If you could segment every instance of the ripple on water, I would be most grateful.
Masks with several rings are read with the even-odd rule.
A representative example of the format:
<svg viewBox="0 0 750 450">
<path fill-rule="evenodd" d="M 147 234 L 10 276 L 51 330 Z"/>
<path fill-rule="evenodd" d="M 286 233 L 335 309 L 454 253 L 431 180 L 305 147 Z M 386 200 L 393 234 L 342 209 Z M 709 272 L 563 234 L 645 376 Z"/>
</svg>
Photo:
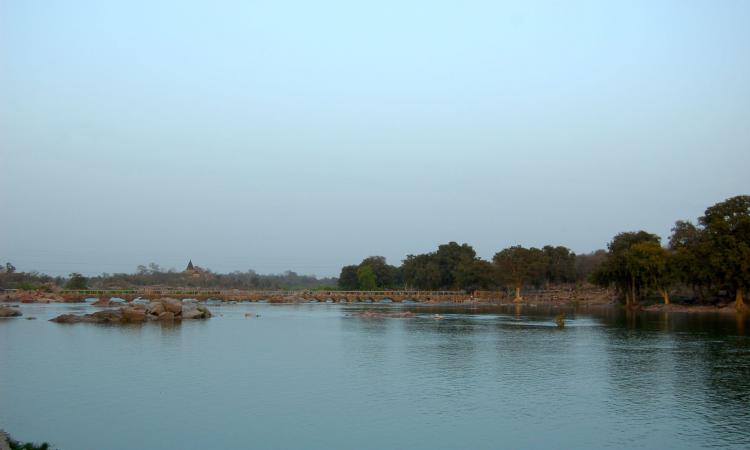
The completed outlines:
<svg viewBox="0 0 750 450">
<path fill-rule="evenodd" d="M 43 320 L 0 321 L 0 406 L 0 423 L 22 439 L 52 441 L 62 450 L 127 449 L 136 429 L 141 440 L 162 448 L 232 448 L 248 446 L 287 448 L 535 448 L 746 448 L 750 438 L 750 342 L 729 323 L 707 323 L 671 318 L 668 326 L 649 320 L 635 325 L 614 314 L 568 314 L 565 329 L 557 330 L 552 313 L 525 310 L 519 315 L 498 309 L 406 307 L 418 315 L 411 319 L 361 319 L 349 314 L 364 307 L 337 304 L 287 305 L 242 303 L 212 305 L 218 316 L 209 321 L 166 327 L 153 323 L 131 327 L 53 324 Z M 45 319 L 67 312 L 90 312 L 97 309 L 84 304 L 22 305 L 23 313 Z M 402 306 L 369 306 L 397 310 Z M 247 320 L 245 313 L 261 315 Z"/>
</svg>

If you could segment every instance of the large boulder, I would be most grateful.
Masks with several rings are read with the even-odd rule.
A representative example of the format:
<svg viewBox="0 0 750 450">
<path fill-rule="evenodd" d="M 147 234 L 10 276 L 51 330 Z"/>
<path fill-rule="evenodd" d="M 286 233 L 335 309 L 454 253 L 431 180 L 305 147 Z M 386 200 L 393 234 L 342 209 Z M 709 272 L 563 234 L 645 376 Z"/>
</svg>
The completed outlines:
<svg viewBox="0 0 750 450">
<path fill-rule="evenodd" d="M 122 320 L 126 322 L 142 322 L 146 320 L 146 314 L 144 310 L 130 307 L 125 307 L 121 309 Z"/>
<path fill-rule="evenodd" d="M 0 307 L 0 318 L 9 317 L 17 317 L 22 315 L 22 314 L 17 308 L 5 307 Z"/>
<path fill-rule="evenodd" d="M 163 312 L 158 315 L 158 320 L 165 322 L 169 322 L 174 321 L 175 317 L 173 313 L 171 312 L 165 311 L 167 312 Z"/>
<path fill-rule="evenodd" d="M 147 313 L 153 315 L 158 316 L 162 313 L 165 312 L 165 308 L 163 304 L 161 302 L 157 301 L 152 301 L 154 302 L 149 303 L 146 308 Z"/>
<path fill-rule="evenodd" d="M 124 321 L 121 309 L 114 310 L 106 310 L 84 315 L 64 314 L 55 318 L 51 319 L 51 321 L 59 323 L 76 323 L 80 322 L 99 323 L 121 323 Z"/>
<path fill-rule="evenodd" d="M 176 316 L 182 312 L 183 305 L 181 301 L 177 299 L 171 298 L 164 298 L 157 300 L 164 305 L 165 310 L 174 313 Z"/>
<path fill-rule="evenodd" d="M 73 314 L 63 314 L 52 319 L 49 321 L 60 323 L 77 323 L 82 321 L 83 316 L 81 316 Z"/>
<path fill-rule="evenodd" d="M 102 323 L 118 323 L 123 321 L 123 316 L 122 309 L 115 309 L 113 310 L 108 310 L 100 311 L 90 314 L 83 316 L 85 322 Z"/>
<path fill-rule="evenodd" d="M 211 317 L 210 313 L 206 307 L 202 305 L 189 304 L 185 304 L 182 311 L 181 318 L 184 319 L 202 319 Z"/>
<path fill-rule="evenodd" d="M 197 309 L 203 313 L 203 317 L 201 318 L 208 318 L 212 317 L 212 315 L 209 309 L 203 305 L 197 305 Z"/>
<path fill-rule="evenodd" d="M 90 304 L 93 306 L 98 306 L 107 307 L 112 305 L 113 304 L 110 298 L 103 297 L 98 299 L 94 302 Z"/>
<path fill-rule="evenodd" d="M 184 304 L 181 313 L 181 318 L 186 319 L 191 319 L 195 317 L 200 314 L 195 304 Z"/>
</svg>

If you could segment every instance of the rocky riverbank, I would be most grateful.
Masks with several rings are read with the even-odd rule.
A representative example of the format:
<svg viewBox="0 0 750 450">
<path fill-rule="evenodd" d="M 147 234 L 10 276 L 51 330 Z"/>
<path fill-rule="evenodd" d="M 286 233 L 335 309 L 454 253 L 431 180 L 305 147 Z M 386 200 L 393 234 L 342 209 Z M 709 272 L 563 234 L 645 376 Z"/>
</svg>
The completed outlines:
<svg viewBox="0 0 750 450">
<path fill-rule="evenodd" d="M 54 292 L 48 292 L 40 290 L 11 290 L 7 291 L 0 291 L 0 300 L 7 302 L 32 303 L 51 303 L 74 302 L 80 302 L 84 300 L 75 299 L 71 300 L 66 299 L 61 295 Z"/>
<path fill-rule="evenodd" d="M 656 312 L 673 312 L 696 313 L 714 313 L 737 314 L 736 302 L 732 302 L 727 304 L 707 305 L 698 305 L 668 304 L 655 304 L 641 307 L 641 311 Z"/>
</svg>

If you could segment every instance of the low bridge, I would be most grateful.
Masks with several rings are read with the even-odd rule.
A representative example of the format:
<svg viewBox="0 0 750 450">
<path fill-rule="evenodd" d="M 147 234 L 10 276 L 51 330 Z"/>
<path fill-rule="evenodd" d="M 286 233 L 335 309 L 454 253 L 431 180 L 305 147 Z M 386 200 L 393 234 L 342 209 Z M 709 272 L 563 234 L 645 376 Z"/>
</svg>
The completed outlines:
<svg viewBox="0 0 750 450">
<path fill-rule="evenodd" d="M 60 293 L 64 299 L 71 301 L 89 298 L 121 298 L 127 300 L 142 298 L 151 299 L 165 297 L 172 297 L 181 299 L 190 298 L 201 300 L 214 299 L 224 301 L 267 301 L 273 303 L 287 303 L 313 301 L 323 302 L 327 301 L 342 302 L 377 302 L 384 301 L 400 302 L 409 301 L 435 303 L 461 303 L 479 300 L 486 300 L 496 296 L 486 292 L 393 290 L 375 291 L 324 291 L 302 290 L 240 290 L 234 289 L 226 290 L 178 288 L 144 287 L 143 288 L 110 290 L 64 290 Z"/>
</svg>

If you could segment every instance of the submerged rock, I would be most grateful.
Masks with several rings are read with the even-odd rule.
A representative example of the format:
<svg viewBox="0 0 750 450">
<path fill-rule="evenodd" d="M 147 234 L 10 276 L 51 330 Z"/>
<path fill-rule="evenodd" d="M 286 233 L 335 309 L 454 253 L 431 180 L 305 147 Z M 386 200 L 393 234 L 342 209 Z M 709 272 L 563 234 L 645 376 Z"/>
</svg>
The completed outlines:
<svg viewBox="0 0 750 450">
<path fill-rule="evenodd" d="M 410 318 L 415 317 L 415 314 L 409 311 L 397 312 L 380 311 L 370 310 L 365 310 L 367 311 L 356 312 L 352 314 L 353 316 L 367 318 Z"/>
<path fill-rule="evenodd" d="M 123 315 L 121 309 L 117 309 L 115 310 L 106 310 L 84 315 L 68 314 L 64 314 L 50 320 L 51 321 L 59 323 L 77 323 L 81 322 L 100 323 L 123 323 Z"/>
<path fill-rule="evenodd" d="M 0 307 L 0 318 L 9 317 L 17 317 L 22 315 L 22 314 L 18 309 L 10 307 Z"/>
</svg>

